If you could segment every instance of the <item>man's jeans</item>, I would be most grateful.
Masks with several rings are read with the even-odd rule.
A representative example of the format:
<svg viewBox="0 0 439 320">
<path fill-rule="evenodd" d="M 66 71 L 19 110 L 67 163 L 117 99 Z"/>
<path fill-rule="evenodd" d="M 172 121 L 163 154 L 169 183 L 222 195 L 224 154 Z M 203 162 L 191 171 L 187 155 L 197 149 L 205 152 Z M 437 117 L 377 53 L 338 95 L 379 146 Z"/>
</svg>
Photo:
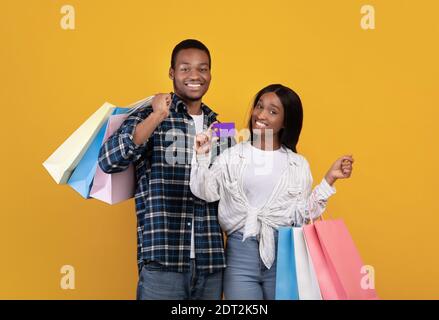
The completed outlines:
<svg viewBox="0 0 439 320">
<path fill-rule="evenodd" d="M 196 268 L 194 258 L 191 261 L 190 271 L 185 273 L 164 271 L 162 265 L 153 261 L 144 264 L 140 273 L 137 291 L 137 300 L 220 300 L 222 293 L 222 281 L 223 271 L 212 273 L 205 273 L 201 274 Z"/>
<path fill-rule="evenodd" d="M 227 237 L 226 256 L 227 267 L 224 273 L 224 295 L 226 300 L 275 300 L 276 270 L 276 259 L 270 269 L 267 269 L 260 258 L 259 249 L 259 243 L 255 237 L 249 237 L 243 242 L 243 234 L 240 232 L 235 232 Z M 276 250 L 277 252 L 277 232 L 275 232 Z"/>
</svg>

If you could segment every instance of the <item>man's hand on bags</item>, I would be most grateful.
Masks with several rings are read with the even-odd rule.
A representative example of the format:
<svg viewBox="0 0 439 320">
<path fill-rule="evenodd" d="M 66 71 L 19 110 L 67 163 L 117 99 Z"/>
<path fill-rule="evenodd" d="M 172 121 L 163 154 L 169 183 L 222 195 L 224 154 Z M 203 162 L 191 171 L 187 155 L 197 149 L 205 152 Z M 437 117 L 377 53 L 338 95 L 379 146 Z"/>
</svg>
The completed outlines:
<svg viewBox="0 0 439 320">
<path fill-rule="evenodd" d="M 338 179 L 342 179 L 349 178 L 351 175 L 353 169 L 352 165 L 354 161 L 354 160 L 351 155 L 346 155 L 342 157 L 338 159 L 337 159 L 328 171 L 325 177 L 326 181 L 332 186 L 334 182 Z"/>
<path fill-rule="evenodd" d="M 141 145 L 145 143 L 150 137 L 163 120 L 167 118 L 169 114 L 169 109 L 171 102 L 171 94 L 158 94 L 153 97 L 152 104 L 153 112 L 146 118 L 136 126 L 133 135 L 133 142 L 137 145 Z"/>
<path fill-rule="evenodd" d="M 168 117 L 169 113 L 169 109 L 171 102 L 171 94 L 160 93 L 155 95 L 152 101 L 152 103 L 153 113 L 154 113 L 159 116 L 161 120 L 163 120 Z"/>
</svg>

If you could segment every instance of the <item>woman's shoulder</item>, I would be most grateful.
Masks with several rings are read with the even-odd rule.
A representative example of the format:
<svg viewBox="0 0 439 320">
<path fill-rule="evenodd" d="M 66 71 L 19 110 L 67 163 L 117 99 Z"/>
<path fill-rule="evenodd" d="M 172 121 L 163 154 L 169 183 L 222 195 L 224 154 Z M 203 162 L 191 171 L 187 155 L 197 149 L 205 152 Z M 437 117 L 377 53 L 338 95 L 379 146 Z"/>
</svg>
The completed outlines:
<svg viewBox="0 0 439 320">
<path fill-rule="evenodd" d="M 296 152 L 292 151 L 293 150 L 288 149 L 288 152 L 292 160 L 296 165 L 305 167 L 309 167 L 309 164 L 305 156 Z"/>
</svg>

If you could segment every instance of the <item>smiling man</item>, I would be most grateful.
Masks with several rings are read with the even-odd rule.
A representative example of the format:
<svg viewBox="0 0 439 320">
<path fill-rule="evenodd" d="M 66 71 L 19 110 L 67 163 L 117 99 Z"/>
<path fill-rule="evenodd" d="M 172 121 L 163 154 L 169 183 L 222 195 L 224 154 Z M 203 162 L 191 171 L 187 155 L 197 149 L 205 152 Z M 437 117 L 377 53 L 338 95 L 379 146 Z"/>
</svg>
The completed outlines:
<svg viewBox="0 0 439 320">
<path fill-rule="evenodd" d="M 169 77 L 173 82 L 174 94 L 157 94 L 154 98 L 151 106 L 146 106 L 129 116 L 118 131 L 107 140 L 100 150 L 99 165 L 105 173 L 113 173 L 125 170 L 132 162 L 136 169 L 136 193 L 135 197 L 137 217 L 139 281 L 137 291 L 137 299 L 220 299 L 222 291 L 222 276 L 225 263 L 222 233 L 217 219 L 218 203 L 207 203 L 192 194 L 189 187 L 191 166 L 194 157 L 193 146 L 195 134 L 206 130 L 216 119 L 216 114 L 201 101 L 208 89 L 211 79 L 211 59 L 209 51 L 205 45 L 196 40 L 189 39 L 181 42 L 173 49 Z"/>
</svg>

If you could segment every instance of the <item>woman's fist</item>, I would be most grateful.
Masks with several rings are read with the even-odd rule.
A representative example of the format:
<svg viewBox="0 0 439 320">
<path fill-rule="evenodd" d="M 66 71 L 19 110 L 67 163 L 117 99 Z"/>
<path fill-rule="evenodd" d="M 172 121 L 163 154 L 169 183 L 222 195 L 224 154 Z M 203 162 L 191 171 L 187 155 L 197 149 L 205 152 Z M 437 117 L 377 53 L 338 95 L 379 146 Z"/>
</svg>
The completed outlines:
<svg viewBox="0 0 439 320">
<path fill-rule="evenodd" d="M 325 177 L 325 178 L 330 185 L 331 185 L 338 179 L 342 179 L 349 178 L 351 175 L 353 169 L 352 165 L 354 161 L 354 160 L 351 155 L 346 155 L 342 157 L 338 159 L 337 159 L 328 171 Z"/>
</svg>

